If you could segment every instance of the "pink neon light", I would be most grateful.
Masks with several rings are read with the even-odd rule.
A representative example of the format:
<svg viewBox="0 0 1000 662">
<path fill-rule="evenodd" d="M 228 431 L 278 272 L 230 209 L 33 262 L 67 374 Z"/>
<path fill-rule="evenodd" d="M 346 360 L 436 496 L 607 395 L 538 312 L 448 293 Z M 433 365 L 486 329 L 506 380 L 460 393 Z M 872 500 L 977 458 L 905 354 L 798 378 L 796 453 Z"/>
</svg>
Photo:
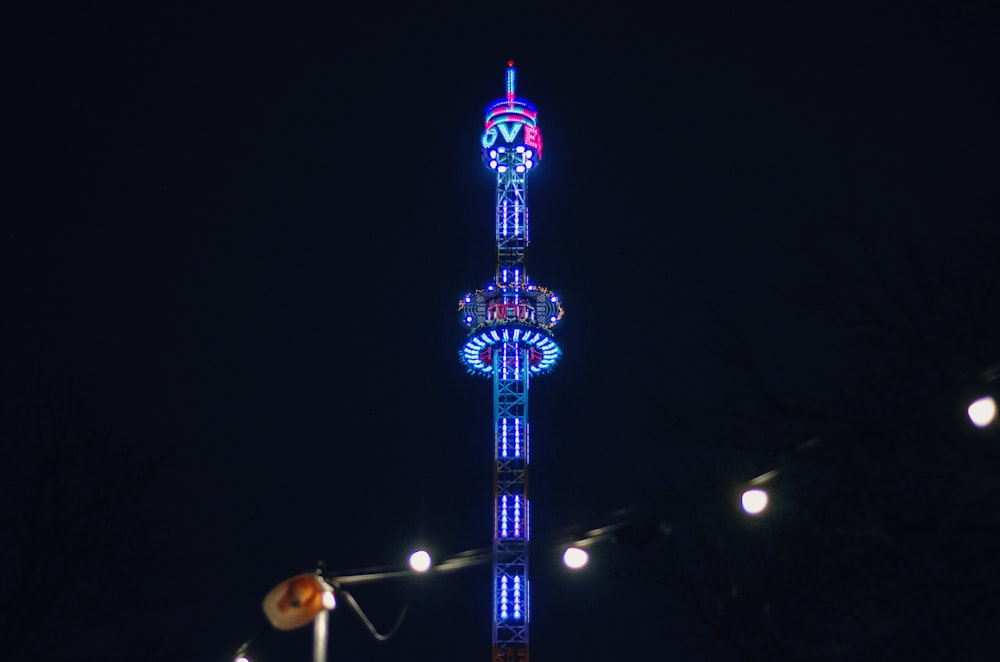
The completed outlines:
<svg viewBox="0 0 1000 662">
<path fill-rule="evenodd" d="M 527 127 L 531 127 L 531 123 L 527 120 L 525 118 L 514 115 L 509 115 L 485 122 L 485 129 L 488 130 L 496 125 L 500 123 L 517 123 L 525 125 Z"/>
<path fill-rule="evenodd" d="M 520 114 L 533 120 L 537 118 L 538 113 L 529 109 L 516 101 L 509 105 L 500 105 L 490 109 L 487 113 L 486 118 L 488 120 L 504 113 L 515 113 Z"/>
<path fill-rule="evenodd" d="M 525 125 L 524 130 L 524 139 L 525 145 L 536 150 L 538 154 L 538 158 L 541 159 L 543 146 L 542 136 L 540 131 L 537 127 Z"/>
</svg>

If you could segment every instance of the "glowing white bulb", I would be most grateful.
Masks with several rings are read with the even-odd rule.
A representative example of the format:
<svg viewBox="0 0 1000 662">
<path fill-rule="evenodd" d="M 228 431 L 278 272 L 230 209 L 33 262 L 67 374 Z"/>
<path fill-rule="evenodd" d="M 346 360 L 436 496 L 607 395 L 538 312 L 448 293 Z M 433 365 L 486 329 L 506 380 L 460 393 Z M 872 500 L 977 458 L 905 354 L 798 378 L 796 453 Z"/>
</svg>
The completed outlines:
<svg viewBox="0 0 1000 662">
<path fill-rule="evenodd" d="M 982 428 L 988 426 L 996 420 L 997 412 L 997 404 L 995 400 L 992 396 L 985 396 L 977 399 L 968 406 L 968 415 L 973 424 L 977 427 Z"/>
<path fill-rule="evenodd" d="M 236 658 L 235 658 L 234 662 L 250 662 L 250 660 L 246 657 L 242 655 Z"/>
<path fill-rule="evenodd" d="M 428 552 L 423 550 L 419 550 L 412 553 L 409 558 L 409 565 L 414 571 L 422 573 L 427 571 L 431 566 L 431 558 Z"/>
<path fill-rule="evenodd" d="M 563 555 L 563 563 L 569 568 L 575 570 L 583 568 L 589 560 L 589 553 L 583 549 L 576 547 L 568 547 Z"/>
<path fill-rule="evenodd" d="M 334 593 L 331 591 L 324 591 L 322 595 L 322 603 L 325 609 L 330 610 L 334 609 L 336 606 L 336 601 Z"/>
<path fill-rule="evenodd" d="M 743 509 L 749 514 L 754 515 L 761 513 L 768 506 L 768 496 L 766 491 L 759 489 L 751 489 L 744 492 L 741 499 Z"/>
</svg>

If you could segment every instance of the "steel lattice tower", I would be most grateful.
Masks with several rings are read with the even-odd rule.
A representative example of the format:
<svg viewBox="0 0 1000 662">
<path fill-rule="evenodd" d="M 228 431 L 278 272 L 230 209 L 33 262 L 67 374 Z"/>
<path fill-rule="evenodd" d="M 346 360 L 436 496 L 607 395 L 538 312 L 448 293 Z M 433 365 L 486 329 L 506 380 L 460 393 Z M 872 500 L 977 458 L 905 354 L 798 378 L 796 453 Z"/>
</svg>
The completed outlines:
<svg viewBox="0 0 1000 662">
<path fill-rule="evenodd" d="M 551 370 L 562 352 L 550 333 L 564 314 L 557 295 L 531 282 L 526 273 L 525 255 L 529 242 L 527 182 L 529 172 L 541 162 L 543 146 L 535 106 L 515 95 L 516 71 L 511 60 L 506 70 L 506 96 L 487 105 L 481 142 L 484 164 L 496 174 L 496 216 L 497 266 L 494 281 L 462 298 L 459 307 L 463 322 L 469 329 L 469 336 L 459 355 L 471 372 L 492 377 L 494 400 L 493 430 L 495 462 L 494 472 L 493 633 L 493 662 L 527 662 L 530 586 L 528 578 L 528 545 L 530 530 L 530 512 L 528 494 L 529 442 L 528 395 L 530 378 Z"/>
</svg>

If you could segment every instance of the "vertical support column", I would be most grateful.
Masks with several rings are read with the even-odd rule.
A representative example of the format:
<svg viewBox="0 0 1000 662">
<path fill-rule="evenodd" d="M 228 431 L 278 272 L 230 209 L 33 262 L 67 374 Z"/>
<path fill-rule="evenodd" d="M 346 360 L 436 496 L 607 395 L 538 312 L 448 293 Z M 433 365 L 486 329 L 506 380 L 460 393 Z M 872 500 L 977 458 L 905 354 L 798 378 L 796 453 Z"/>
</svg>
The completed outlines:
<svg viewBox="0 0 1000 662">
<path fill-rule="evenodd" d="M 329 610 L 324 607 L 316 616 L 314 622 L 313 662 L 327 662 L 328 638 Z"/>
<path fill-rule="evenodd" d="M 496 284 L 502 287 L 507 286 L 521 287 L 528 281 L 525 271 L 525 255 L 529 240 L 527 194 L 526 190 L 527 180 L 525 172 L 523 151 L 509 150 L 502 147 L 498 151 L 497 159 L 500 164 L 497 169 L 496 212 L 496 238 L 498 250 Z"/>
<path fill-rule="evenodd" d="M 529 609 L 528 596 L 528 542 L 529 534 L 527 481 L 529 453 L 528 438 L 528 415 L 529 363 L 528 348 L 518 341 L 505 341 L 493 347 L 495 462 L 494 590 L 494 662 L 527 662 Z"/>
</svg>

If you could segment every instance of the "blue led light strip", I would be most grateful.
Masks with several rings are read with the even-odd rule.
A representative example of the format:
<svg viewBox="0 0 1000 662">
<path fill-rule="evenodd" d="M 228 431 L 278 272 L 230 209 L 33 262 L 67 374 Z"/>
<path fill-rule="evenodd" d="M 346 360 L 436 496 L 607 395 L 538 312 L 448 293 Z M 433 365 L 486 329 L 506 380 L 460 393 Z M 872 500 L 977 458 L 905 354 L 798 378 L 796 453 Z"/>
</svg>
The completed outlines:
<svg viewBox="0 0 1000 662">
<path fill-rule="evenodd" d="M 521 534 L 521 501 L 519 496 L 515 496 L 514 499 L 513 528 L 513 535 L 518 538 Z"/>
<path fill-rule="evenodd" d="M 515 418 L 514 421 L 514 457 L 521 457 L 521 448 L 520 425 L 520 418 Z"/>
</svg>

